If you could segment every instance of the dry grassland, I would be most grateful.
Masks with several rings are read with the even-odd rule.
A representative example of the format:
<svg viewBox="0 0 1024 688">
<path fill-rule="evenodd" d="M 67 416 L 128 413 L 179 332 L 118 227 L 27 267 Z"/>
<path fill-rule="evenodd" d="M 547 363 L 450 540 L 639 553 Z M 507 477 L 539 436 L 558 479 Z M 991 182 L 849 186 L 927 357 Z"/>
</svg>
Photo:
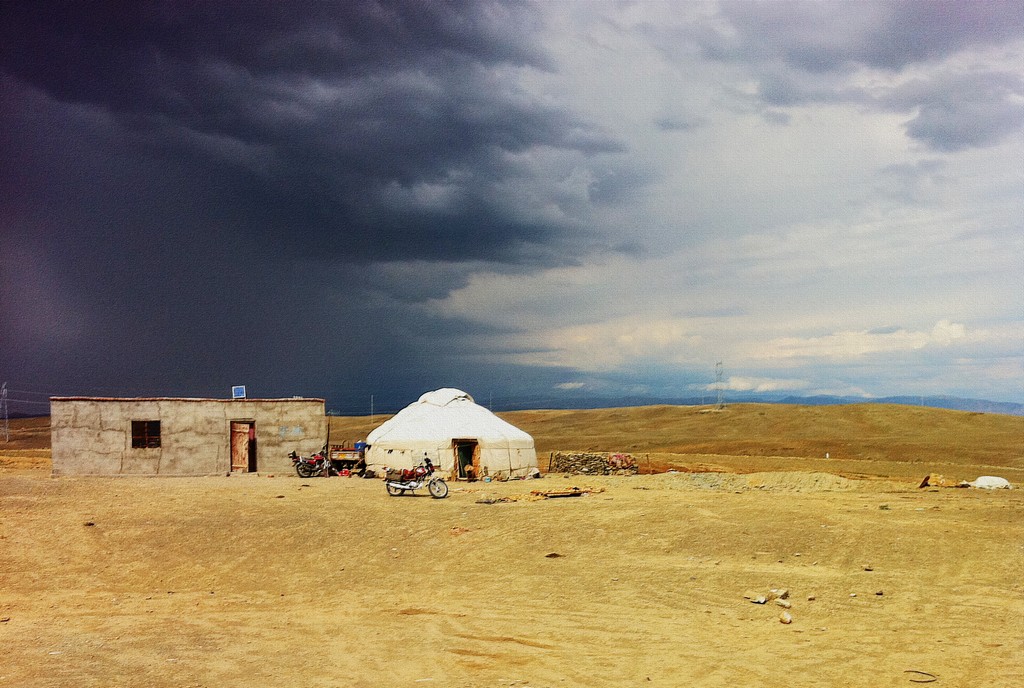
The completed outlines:
<svg viewBox="0 0 1024 688">
<path fill-rule="evenodd" d="M 885 409 L 786 409 L 752 406 L 714 414 L 668 408 L 502 414 L 536 436 L 542 458 L 551 449 L 632 450 L 687 469 L 710 463 L 733 471 L 590 478 L 556 476 L 497 484 L 454 484 L 450 498 L 388 497 L 377 480 L 254 475 L 213 478 L 50 478 L 46 449 L 0 449 L 0 681 L 13 686 L 630 686 L 911 686 L 934 675 L 936 686 L 1024 686 L 1024 492 L 915 488 L 920 476 L 941 464 L 948 476 L 1021 475 L 1024 419 L 887 407 L 900 417 L 886 421 Z M 530 500 L 529 491 L 570 486 L 595 488 L 587 497 Z M 743 595 L 787 588 L 789 607 L 753 604 Z M 361 436 L 366 419 L 335 419 L 335 436 Z"/>
</svg>

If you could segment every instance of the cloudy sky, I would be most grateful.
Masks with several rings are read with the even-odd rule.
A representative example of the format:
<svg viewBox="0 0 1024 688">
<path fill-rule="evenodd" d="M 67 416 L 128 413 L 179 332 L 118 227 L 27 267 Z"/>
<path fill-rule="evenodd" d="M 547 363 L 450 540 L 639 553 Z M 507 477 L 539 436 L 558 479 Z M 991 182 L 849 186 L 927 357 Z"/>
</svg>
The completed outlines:
<svg viewBox="0 0 1024 688">
<path fill-rule="evenodd" d="M 1024 403 L 1024 5 L 1020 2 L 434 2 L 401 0 L 198 3 L 165 2 L 4 3 L 0 11 L 0 375 L 19 400 L 54 394 L 228 396 L 231 384 L 247 384 L 250 396 L 313 395 L 346 414 L 403 406 L 428 388 L 460 386 L 479 400 L 613 395 L 692 396 L 709 392 L 720 360 L 728 392 L 955 395 Z"/>
</svg>

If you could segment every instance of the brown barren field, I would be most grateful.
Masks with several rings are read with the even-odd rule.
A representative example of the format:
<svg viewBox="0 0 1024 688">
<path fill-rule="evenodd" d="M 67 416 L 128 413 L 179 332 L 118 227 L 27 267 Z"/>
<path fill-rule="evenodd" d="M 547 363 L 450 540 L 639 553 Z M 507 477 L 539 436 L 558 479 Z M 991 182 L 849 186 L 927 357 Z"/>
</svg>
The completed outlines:
<svg viewBox="0 0 1024 688">
<path fill-rule="evenodd" d="M 12 423 L 12 441 L 0 447 L 0 684 L 13 686 L 535 686 L 912 686 L 927 680 L 938 686 L 1024 686 L 1024 491 L 916 488 L 923 474 L 938 472 L 953 480 L 1000 474 L 1018 485 L 1024 476 L 1024 418 L 900 407 L 783 407 L 739 405 L 725 409 L 660 407 L 590 411 L 535 411 L 500 414 L 535 435 L 542 469 L 551 450 L 625 451 L 677 472 L 629 477 L 547 476 L 541 480 L 452 485 L 450 498 L 389 497 L 376 480 L 256 474 L 209 478 L 50 478 L 46 421 Z M 369 418 L 334 418 L 331 437 L 364 438 Z M 594 489 L 587 496 L 540 500 L 528 493 L 574 486 Z M 788 589 L 788 607 L 746 599 L 773 589 Z"/>
</svg>

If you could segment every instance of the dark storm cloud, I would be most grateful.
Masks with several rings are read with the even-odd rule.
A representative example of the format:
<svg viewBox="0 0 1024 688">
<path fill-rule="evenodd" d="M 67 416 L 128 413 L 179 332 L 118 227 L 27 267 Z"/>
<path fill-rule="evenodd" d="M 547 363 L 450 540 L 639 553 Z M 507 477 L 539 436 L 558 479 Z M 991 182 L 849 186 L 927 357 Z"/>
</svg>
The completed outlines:
<svg viewBox="0 0 1024 688">
<path fill-rule="evenodd" d="M 3 25 L 3 68 L 8 74 L 59 101 L 88 104 L 112 117 L 111 128 L 139 158 L 152 158 L 182 174 L 164 183 L 169 198 L 205 198 L 203 212 L 212 220 L 235 225 L 246 236 L 295 255 L 331 255 L 373 260 L 431 259 L 557 262 L 565 247 L 567 225 L 523 220 L 502 199 L 504 181 L 529 175 L 508 162 L 508 156 L 541 146 L 580 156 L 620 150 L 618 145 L 567 111 L 530 101 L 502 71 L 545 67 L 546 59 L 530 36 L 538 21 L 530 7 L 516 3 L 361 2 L 288 4 L 269 2 L 239 5 L 155 3 L 104 4 L 98 7 L 70 4 L 42 14 L 30 3 L 9 5 Z"/>
<path fill-rule="evenodd" d="M 896 89 L 883 100 L 885 105 L 899 111 L 917 110 L 917 115 L 906 124 L 907 133 L 912 137 L 926 142 L 934 148 L 945 151 L 955 151 L 970 147 L 984 147 L 996 143 L 1010 134 L 1024 128 L 1024 80 L 1020 75 L 1001 72 L 949 74 L 928 80 L 914 80 Z"/>
<path fill-rule="evenodd" d="M 36 380 L 46 393 L 215 394 L 247 379 L 254 395 L 333 393 L 340 389 L 369 390 L 426 383 L 419 371 L 429 369 L 439 387 L 445 374 L 469 371 L 455 345 L 438 352 L 419 341 L 439 329 L 408 305 L 463 285 L 470 265 L 537 266 L 574 261 L 578 251 L 573 236 L 583 224 L 530 152 L 537 149 L 563 156 L 562 170 L 623 147 L 567 109 L 539 102 L 516 85 L 521 70 L 548 70 L 549 61 L 533 37 L 541 25 L 534 7 L 520 2 L 266 2 L 242 3 L 123 2 L 119 3 L 4 3 L 0 9 L 0 140 L 5 173 L 1 175 L 0 298 L 0 371 Z M 523 204 L 534 208 L 550 202 L 569 211 L 555 222 L 522 212 Z M 423 269 L 406 280 L 387 275 L 384 268 L 406 261 Z"/>
<path fill-rule="evenodd" d="M 941 58 L 969 46 L 997 44 L 1020 36 L 1024 30 L 1024 5 L 1014 0 L 994 0 L 990 2 L 962 2 L 958 0 L 906 0 L 902 2 L 726 2 L 721 5 L 722 14 L 736 31 L 732 35 L 707 31 L 700 37 L 705 51 L 712 58 L 751 61 L 779 58 L 792 67 L 811 72 L 840 71 L 859 65 L 895 71 L 913 63 Z"/>
<path fill-rule="evenodd" d="M 1019 73 L 945 68 L 945 73 L 890 87 L 882 94 L 851 86 L 846 79 L 855 70 L 864 67 L 898 73 L 912 64 L 937 63 L 965 49 L 989 47 L 1024 38 L 1024 4 L 1017 2 L 915 2 L 873 3 L 819 2 L 723 3 L 722 14 L 734 31 L 699 29 L 693 37 L 709 57 L 717 60 L 747 62 L 757 74 L 759 100 L 770 107 L 791 107 L 811 104 L 848 102 L 913 114 L 906 124 L 907 135 L 943 152 L 992 145 L 1024 127 L 1023 90 Z"/>
<path fill-rule="evenodd" d="M 107 104 L 118 110 L 148 110 L 157 105 L 173 113 L 188 104 L 175 96 L 201 101 L 210 97 L 201 87 L 217 85 L 216 65 L 237 65 L 254 78 L 273 75 L 350 78 L 453 60 L 544 65 L 543 59 L 524 35 L 537 27 L 537 19 L 524 3 L 444 2 L 389 0 L 355 2 L 303 1 L 290 2 L 194 3 L 131 0 L 120 2 L 54 4 L 42 12 L 37 2 L 5 2 L 2 54 L 7 69 L 63 99 Z"/>
</svg>

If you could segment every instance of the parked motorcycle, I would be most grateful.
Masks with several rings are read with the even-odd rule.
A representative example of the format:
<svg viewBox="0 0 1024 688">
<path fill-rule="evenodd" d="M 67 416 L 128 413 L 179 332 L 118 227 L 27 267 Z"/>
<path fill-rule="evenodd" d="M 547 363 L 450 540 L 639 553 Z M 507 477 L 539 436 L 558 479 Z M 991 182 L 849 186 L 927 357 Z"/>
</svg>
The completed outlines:
<svg viewBox="0 0 1024 688">
<path fill-rule="evenodd" d="M 332 461 L 328 456 L 326 446 L 318 452 L 308 457 L 301 456 L 294 451 L 290 452 L 289 456 L 298 475 L 303 478 L 318 477 L 345 476 L 354 475 L 362 477 L 365 467 L 365 461 L 360 458 L 358 462 L 348 461 Z"/>
<path fill-rule="evenodd" d="M 302 478 L 309 478 L 321 475 L 330 475 L 331 467 L 331 463 L 327 456 L 326 448 L 308 457 L 301 456 L 294 451 L 290 452 L 289 456 L 298 475 Z"/>
<path fill-rule="evenodd" d="M 424 456 L 423 464 L 411 469 L 389 469 L 386 474 L 385 485 L 388 495 L 397 496 L 404 494 L 407 490 L 411 493 L 415 490 L 426 486 L 431 496 L 436 499 L 442 499 L 448 496 L 449 489 L 445 481 L 439 476 L 433 476 L 435 469 L 429 458 Z"/>
</svg>

